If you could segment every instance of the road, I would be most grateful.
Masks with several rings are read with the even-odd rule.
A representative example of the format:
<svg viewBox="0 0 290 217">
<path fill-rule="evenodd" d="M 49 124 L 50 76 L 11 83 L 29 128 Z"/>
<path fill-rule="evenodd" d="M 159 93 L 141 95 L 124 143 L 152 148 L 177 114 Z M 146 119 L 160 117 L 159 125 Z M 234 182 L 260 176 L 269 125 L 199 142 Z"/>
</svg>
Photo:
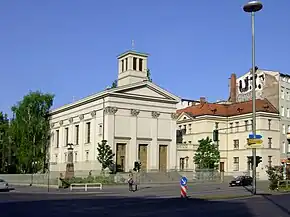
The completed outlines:
<svg viewBox="0 0 290 217">
<path fill-rule="evenodd" d="M 173 217 L 188 216 L 215 217 L 252 217 L 256 216 L 271 217 L 290 217 L 290 195 L 259 196 L 243 199 L 216 201 L 211 201 L 199 199 L 165 198 L 131 197 L 109 197 L 87 194 L 58 194 L 54 193 L 48 194 L 2 193 L 0 196 L 3 202 L 6 196 L 8 199 L 12 195 L 16 198 L 18 197 L 27 198 L 26 201 L 17 201 L 6 203 L 0 203 L 1 217 L 15 216 L 28 217 L 34 216 L 51 217 L 53 216 L 58 217 L 68 216 L 72 217 L 101 216 L 114 217 L 147 216 L 156 217 L 161 215 Z"/>
</svg>

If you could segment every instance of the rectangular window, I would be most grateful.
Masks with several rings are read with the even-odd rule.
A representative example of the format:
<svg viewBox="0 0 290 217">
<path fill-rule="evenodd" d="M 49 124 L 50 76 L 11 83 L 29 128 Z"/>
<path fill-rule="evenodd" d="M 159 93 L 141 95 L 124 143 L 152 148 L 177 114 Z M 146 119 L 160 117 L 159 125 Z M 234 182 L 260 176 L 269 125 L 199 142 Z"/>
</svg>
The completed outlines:
<svg viewBox="0 0 290 217">
<path fill-rule="evenodd" d="M 76 151 L 75 154 L 74 161 L 77 162 L 78 160 L 78 153 Z"/>
<path fill-rule="evenodd" d="M 135 57 L 133 57 L 133 70 L 137 70 L 137 58 Z"/>
<path fill-rule="evenodd" d="M 248 131 L 248 125 L 249 123 L 248 122 L 250 121 L 246 120 L 245 123 L 245 131 Z"/>
<path fill-rule="evenodd" d="M 285 90 L 281 89 L 281 98 L 284 99 L 285 97 L 284 91 Z"/>
<path fill-rule="evenodd" d="M 88 150 L 84 153 L 86 154 L 85 157 L 86 161 L 89 161 L 89 151 Z"/>
<path fill-rule="evenodd" d="M 59 148 L 59 130 L 56 130 L 56 147 Z"/>
<path fill-rule="evenodd" d="M 282 125 L 282 133 L 285 134 L 286 134 L 286 127 L 283 123 Z"/>
<path fill-rule="evenodd" d="M 281 116 L 284 116 L 285 115 L 285 111 L 283 106 L 281 106 Z"/>
<path fill-rule="evenodd" d="M 233 133 L 233 123 L 230 123 L 230 133 Z"/>
<path fill-rule="evenodd" d="M 271 150 L 272 146 L 272 138 L 268 137 L 268 148 L 270 148 Z"/>
<path fill-rule="evenodd" d="M 87 135 L 86 139 L 86 143 L 90 143 L 91 141 L 91 124 L 92 123 L 88 122 L 86 124 L 86 135 Z"/>
<path fill-rule="evenodd" d="M 64 153 L 64 157 L 66 163 L 67 161 L 67 153 Z"/>
<path fill-rule="evenodd" d="M 79 125 L 75 125 L 75 144 L 78 145 L 79 143 Z"/>
<path fill-rule="evenodd" d="M 290 125 L 288 125 L 287 134 L 290 134 Z"/>
<path fill-rule="evenodd" d="M 233 139 L 234 145 L 234 149 L 239 149 L 239 141 L 240 140 L 236 139 L 234 141 Z"/>
<path fill-rule="evenodd" d="M 139 71 L 143 71 L 143 61 L 140 57 L 139 62 Z"/>
<path fill-rule="evenodd" d="M 287 149 L 285 141 L 282 142 L 282 147 L 283 153 L 287 153 Z"/>
<path fill-rule="evenodd" d="M 125 69 L 127 72 L 128 68 L 128 58 L 126 58 L 125 61 Z"/>
<path fill-rule="evenodd" d="M 250 123 L 251 128 L 251 132 L 253 129 L 253 120 L 251 120 L 251 125 Z"/>
<path fill-rule="evenodd" d="M 65 145 L 66 147 L 69 142 L 69 129 L 67 126 L 65 129 Z"/>
<path fill-rule="evenodd" d="M 287 153 L 290 153 L 290 143 L 288 143 L 288 148 Z"/>
<path fill-rule="evenodd" d="M 233 171 L 239 171 L 239 157 L 234 157 L 233 160 Z"/>
<path fill-rule="evenodd" d="M 268 156 L 268 166 L 271 167 L 272 165 L 272 156 Z"/>
<path fill-rule="evenodd" d="M 290 118 L 290 109 L 288 107 L 287 110 L 287 118 Z"/>
<path fill-rule="evenodd" d="M 268 130 L 271 130 L 271 119 L 268 119 Z"/>
</svg>

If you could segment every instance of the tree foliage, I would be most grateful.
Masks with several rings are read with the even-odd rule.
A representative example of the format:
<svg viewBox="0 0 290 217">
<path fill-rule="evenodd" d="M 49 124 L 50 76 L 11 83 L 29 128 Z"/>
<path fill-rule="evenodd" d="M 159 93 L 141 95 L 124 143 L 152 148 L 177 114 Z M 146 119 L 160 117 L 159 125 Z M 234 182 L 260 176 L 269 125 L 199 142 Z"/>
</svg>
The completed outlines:
<svg viewBox="0 0 290 217">
<path fill-rule="evenodd" d="M 111 165 L 113 165 L 114 161 L 113 159 L 115 155 L 112 150 L 110 146 L 108 145 L 106 140 L 102 140 L 102 142 L 100 143 L 98 143 L 98 147 L 97 148 L 98 154 L 97 159 L 100 163 L 103 171 L 107 168 L 110 168 Z"/>
<path fill-rule="evenodd" d="M 10 163 L 10 157 L 11 149 L 9 137 L 9 120 L 7 114 L 2 114 L 4 113 L 0 112 L 0 172 L 5 173 L 3 172 L 7 172 L 8 166 Z"/>
<path fill-rule="evenodd" d="M 200 170 L 201 169 L 212 169 L 216 168 L 220 159 L 220 153 L 217 147 L 213 144 L 211 139 L 208 136 L 206 139 L 202 139 L 197 142 L 199 142 L 199 146 L 195 154 L 194 159 L 195 164 L 197 164 Z"/>
<path fill-rule="evenodd" d="M 276 166 L 272 167 L 267 167 L 266 174 L 267 172 L 269 183 L 269 188 L 270 190 L 274 190 L 278 189 L 278 182 L 283 180 L 283 166 Z"/>
<path fill-rule="evenodd" d="M 50 135 L 49 115 L 49 111 L 53 103 L 54 96 L 50 94 L 44 94 L 38 91 L 36 92 L 31 92 L 27 95 L 25 95 L 23 99 L 14 106 L 12 108 L 13 113 L 15 116 L 11 123 L 11 135 L 12 141 L 16 146 L 16 152 L 19 166 L 19 170 L 24 173 L 34 173 L 45 168 L 46 159 L 48 148 L 48 143 Z"/>
<path fill-rule="evenodd" d="M 151 74 L 150 69 L 147 69 L 147 77 L 150 82 L 152 82 Z"/>
</svg>

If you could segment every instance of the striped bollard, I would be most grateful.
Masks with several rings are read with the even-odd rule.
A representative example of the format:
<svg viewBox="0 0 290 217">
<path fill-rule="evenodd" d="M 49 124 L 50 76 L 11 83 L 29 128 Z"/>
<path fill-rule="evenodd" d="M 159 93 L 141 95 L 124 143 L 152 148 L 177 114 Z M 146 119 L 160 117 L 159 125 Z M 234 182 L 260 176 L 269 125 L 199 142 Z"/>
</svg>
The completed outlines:
<svg viewBox="0 0 290 217">
<path fill-rule="evenodd" d="M 187 178 L 186 177 L 182 177 L 180 181 L 181 193 L 181 198 L 187 198 Z"/>
<path fill-rule="evenodd" d="M 181 197 L 183 198 L 187 198 L 187 186 L 181 186 Z"/>
</svg>

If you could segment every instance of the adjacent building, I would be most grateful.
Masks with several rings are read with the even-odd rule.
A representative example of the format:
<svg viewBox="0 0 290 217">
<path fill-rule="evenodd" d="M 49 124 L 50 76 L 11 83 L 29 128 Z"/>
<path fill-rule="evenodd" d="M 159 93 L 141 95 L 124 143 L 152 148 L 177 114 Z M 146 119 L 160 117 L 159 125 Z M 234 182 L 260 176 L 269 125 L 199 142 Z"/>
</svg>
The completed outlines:
<svg viewBox="0 0 290 217">
<path fill-rule="evenodd" d="M 281 158 L 282 162 L 287 161 L 290 157 L 290 76 L 286 74 L 281 73 L 277 71 L 263 70 L 261 69 L 256 71 L 256 95 L 258 99 L 266 99 L 270 101 L 279 111 L 281 121 L 280 122 L 280 142 Z M 237 92 L 236 98 L 238 102 L 240 102 L 251 99 L 252 81 L 252 76 L 250 71 L 236 80 Z"/>
<path fill-rule="evenodd" d="M 182 132 L 182 140 L 177 144 L 178 166 L 179 170 L 195 170 L 197 166 L 194 163 L 193 158 L 199 145 L 198 141 L 207 137 L 213 138 L 213 130 L 219 129 L 219 140 L 218 145 L 221 157 L 219 167 L 220 171 L 224 171 L 228 175 L 238 175 L 251 170 L 251 166 L 249 162 L 249 157 L 252 156 L 252 150 L 246 147 L 248 135 L 251 134 L 252 110 L 252 101 L 248 101 L 237 103 L 226 102 L 216 103 L 209 103 L 202 97 L 199 105 L 190 106 L 184 109 L 178 110 L 178 116 L 177 123 L 178 127 Z M 257 150 L 257 156 L 262 156 L 262 163 L 257 167 L 257 172 L 260 179 L 267 179 L 266 166 L 273 165 L 278 165 L 280 161 L 280 149 L 279 114 L 278 110 L 266 99 L 259 99 L 256 101 L 257 109 L 257 133 L 263 135 L 263 147 Z"/>
<path fill-rule="evenodd" d="M 101 167 L 97 159 L 97 144 L 106 139 L 115 154 L 115 160 L 118 171 L 122 171 L 127 172 L 132 169 L 135 161 L 141 161 L 143 170 L 148 171 L 166 171 L 176 168 L 176 158 L 177 154 L 176 141 L 176 109 L 180 99 L 147 79 L 147 54 L 133 51 L 128 51 L 118 56 L 118 84 L 116 88 L 111 88 L 51 111 L 51 125 L 50 170 L 53 172 L 64 172 L 68 156 L 67 149 L 67 144 L 73 143 L 73 156 L 74 166 L 76 173 L 88 173 L 90 171 L 100 171 Z"/>
</svg>

